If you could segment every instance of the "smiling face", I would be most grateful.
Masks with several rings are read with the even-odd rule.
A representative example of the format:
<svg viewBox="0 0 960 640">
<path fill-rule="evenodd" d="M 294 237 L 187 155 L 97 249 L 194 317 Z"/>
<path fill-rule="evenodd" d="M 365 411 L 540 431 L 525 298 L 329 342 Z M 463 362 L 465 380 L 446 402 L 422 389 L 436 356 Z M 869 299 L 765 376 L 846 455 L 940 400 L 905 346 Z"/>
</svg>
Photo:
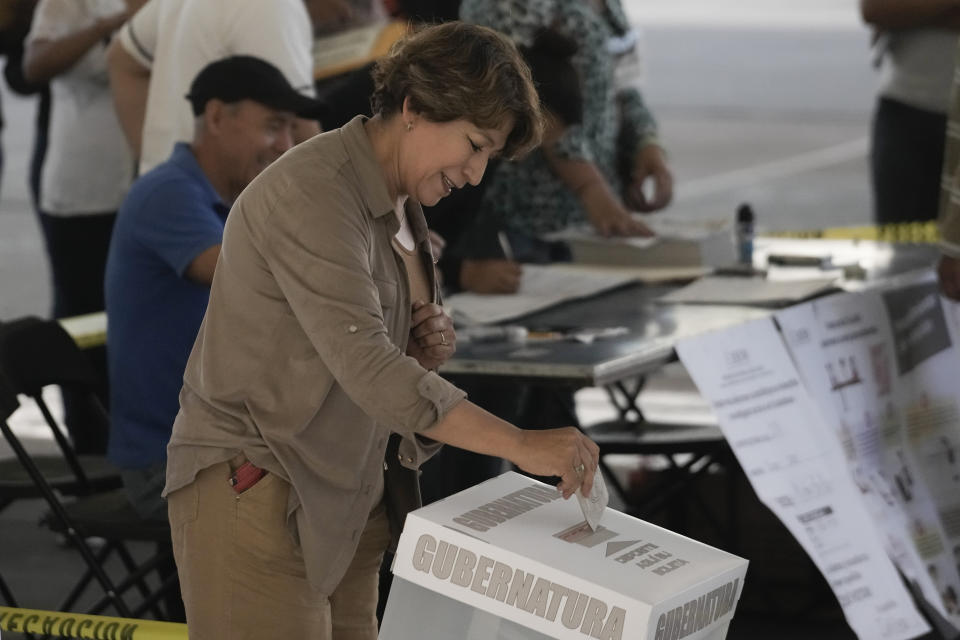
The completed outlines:
<svg viewBox="0 0 960 640">
<path fill-rule="evenodd" d="M 454 189 L 461 188 L 467 184 L 478 185 L 481 180 L 489 160 L 502 150 L 513 125 L 512 118 L 496 129 L 480 128 L 465 119 L 439 123 L 415 115 L 405 109 L 401 115 L 404 123 L 413 123 L 412 127 L 403 131 L 398 166 L 399 187 L 401 191 L 426 206 L 434 205 Z"/>
<path fill-rule="evenodd" d="M 264 169 L 293 145 L 292 128 L 296 117 L 291 113 L 277 110 L 251 100 L 243 100 L 237 103 L 226 106 L 219 131 L 221 147 L 230 168 L 231 190 L 238 194 Z"/>
</svg>

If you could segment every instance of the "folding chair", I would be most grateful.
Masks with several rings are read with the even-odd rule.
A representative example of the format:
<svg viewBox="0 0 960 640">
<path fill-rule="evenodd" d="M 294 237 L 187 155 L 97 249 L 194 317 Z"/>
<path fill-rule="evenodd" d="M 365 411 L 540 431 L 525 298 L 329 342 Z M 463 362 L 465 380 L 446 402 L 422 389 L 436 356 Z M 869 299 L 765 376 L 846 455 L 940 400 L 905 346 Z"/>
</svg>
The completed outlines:
<svg viewBox="0 0 960 640">
<path fill-rule="evenodd" d="M 6 373 L 13 397 L 13 405 L 5 408 L 12 413 L 18 406 L 17 393 L 28 395 L 34 400 L 53 436 L 59 450 L 56 454 L 33 456 L 33 460 L 52 488 L 64 495 L 85 495 L 95 491 L 122 486 L 118 470 L 108 463 L 103 455 L 77 455 L 64 432 L 60 429 L 41 393 L 44 385 L 61 384 L 84 388 L 93 388 L 96 383 L 96 375 L 69 336 L 54 322 L 29 317 L 9 323 L 0 324 L 0 369 Z M 15 459 L 0 460 L 0 511 L 17 499 L 41 497 L 39 491 L 21 463 Z M 94 415 L 103 415 L 102 429 L 107 429 L 105 414 L 101 408 Z"/>
<path fill-rule="evenodd" d="M 56 322 L 29 318 L 0 325 L 0 406 L 4 408 L 0 429 L 14 452 L 24 474 L 31 480 L 35 494 L 45 500 L 51 511 L 43 520 L 52 529 L 63 534 L 84 559 L 87 570 L 59 607 L 62 612 L 72 610 L 93 580 L 102 587 L 105 595 L 88 608 L 87 613 L 100 613 L 111 606 L 123 617 L 140 617 L 148 611 L 161 620 L 168 617 L 159 606 L 160 600 L 176 589 L 176 574 L 163 570 L 172 565 L 172 554 L 169 548 L 170 535 L 167 523 L 142 520 L 129 503 L 123 489 L 100 489 L 94 480 L 95 476 L 84 468 L 84 457 L 74 455 L 70 446 L 40 395 L 43 385 L 58 384 L 80 392 L 103 423 L 101 428 L 108 429 L 107 415 L 94 394 L 95 375 L 74 342 Z M 18 404 L 17 393 L 31 396 L 36 401 L 63 451 L 69 468 L 76 473 L 73 484 L 65 481 L 64 487 L 82 489 L 82 495 L 71 503 L 63 503 L 58 494 L 63 487 L 55 485 L 24 447 L 7 423 L 7 417 Z M 156 544 L 159 550 L 139 565 L 126 547 L 128 542 L 146 542 Z M 118 557 L 125 571 L 120 580 L 113 580 L 104 566 L 113 554 Z M 159 586 L 151 589 L 145 577 L 156 571 L 160 574 Z M 125 597 L 135 587 L 139 593 L 139 603 L 133 607 Z M 92 536 L 105 540 L 102 547 L 95 551 L 88 541 Z"/>
</svg>

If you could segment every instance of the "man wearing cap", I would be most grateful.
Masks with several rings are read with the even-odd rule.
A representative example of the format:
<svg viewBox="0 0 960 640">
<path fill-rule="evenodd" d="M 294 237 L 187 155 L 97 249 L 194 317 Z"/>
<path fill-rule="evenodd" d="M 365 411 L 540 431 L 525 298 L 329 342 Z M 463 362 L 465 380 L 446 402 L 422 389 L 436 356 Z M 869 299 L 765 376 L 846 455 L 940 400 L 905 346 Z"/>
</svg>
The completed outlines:
<svg viewBox="0 0 960 640">
<path fill-rule="evenodd" d="M 187 97 L 195 118 L 193 143 L 177 143 L 169 159 L 135 181 L 119 210 L 112 237 L 106 272 L 105 291 L 109 327 L 108 351 L 111 398 L 111 428 L 108 456 L 121 470 L 128 496 L 143 518 L 166 519 L 166 508 L 159 496 L 164 484 L 166 446 L 179 406 L 178 398 L 185 366 L 205 312 L 228 210 L 241 191 L 267 166 L 293 145 L 292 130 L 295 117 L 314 117 L 320 104 L 296 91 L 277 68 L 261 59 L 236 55 L 207 65 L 194 79 Z"/>
<path fill-rule="evenodd" d="M 350 6 L 344 0 L 150 0 L 119 31 L 108 53 L 110 83 L 118 118 L 143 174 L 168 156 L 175 142 L 189 140 L 192 133 L 191 115 L 180 100 L 194 76 L 209 62 L 231 55 L 249 55 L 261 58 L 276 66 L 293 86 L 304 95 L 314 96 L 313 71 L 313 31 L 325 25 L 337 24 L 350 15 Z M 297 120 L 294 129 L 294 143 L 301 142 L 319 131 L 316 121 Z"/>
</svg>

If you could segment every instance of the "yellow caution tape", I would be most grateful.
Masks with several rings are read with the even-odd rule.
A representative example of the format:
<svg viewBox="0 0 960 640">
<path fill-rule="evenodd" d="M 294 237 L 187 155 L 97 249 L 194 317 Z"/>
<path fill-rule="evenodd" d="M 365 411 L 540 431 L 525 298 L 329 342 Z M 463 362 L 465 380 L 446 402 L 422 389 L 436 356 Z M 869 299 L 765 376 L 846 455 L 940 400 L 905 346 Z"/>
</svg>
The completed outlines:
<svg viewBox="0 0 960 640">
<path fill-rule="evenodd" d="M 6 607 L 0 606 L 0 630 L 23 633 L 46 634 L 56 637 L 89 640 L 184 640 L 188 639 L 187 626 L 184 624 L 71 613 Z"/>
<path fill-rule="evenodd" d="M 939 228 L 934 220 L 929 222 L 920 222 L 844 227 L 837 227 L 814 230 L 800 231 L 768 232 L 761 234 L 764 236 L 773 237 L 807 239 L 833 239 L 866 240 L 893 243 L 912 243 L 927 244 L 940 242 Z"/>
</svg>

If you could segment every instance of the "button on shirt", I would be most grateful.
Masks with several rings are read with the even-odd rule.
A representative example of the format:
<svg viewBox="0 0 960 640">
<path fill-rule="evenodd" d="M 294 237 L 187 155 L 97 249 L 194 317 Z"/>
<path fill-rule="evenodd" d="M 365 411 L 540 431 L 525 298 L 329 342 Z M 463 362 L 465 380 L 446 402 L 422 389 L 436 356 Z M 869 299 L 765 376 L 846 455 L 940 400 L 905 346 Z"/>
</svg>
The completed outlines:
<svg viewBox="0 0 960 640">
<path fill-rule="evenodd" d="M 359 116 L 340 129 L 316 136 L 292 149 L 258 176 L 236 201 L 227 224 L 208 309 L 187 367 L 179 412 L 168 451 L 166 494 L 192 483 L 198 471 L 243 452 L 251 462 L 290 482 L 289 523 L 302 548 L 308 579 L 320 593 L 330 594 L 343 576 L 356 550 L 357 538 L 380 494 L 364 487 L 381 487 L 390 433 L 403 436 L 389 464 L 415 469 L 440 446 L 416 435 L 439 422 L 465 394 L 404 353 L 410 331 L 411 301 L 405 268 L 390 244 L 400 224 L 364 127 L 365 119 Z M 427 228 L 419 205 L 408 203 L 407 212 L 418 248 L 427 257 Z M 389 506 L 392 493 L 410 490 L 389 480 L 385 489 Z M 416 489 L 415 471 L 402 474 Z"/>
<path fill-rule="evenodd" d="M 178 144 L 169 159 L 135 182 L 118 213 L 112 237 L 105 277 L 105 292 L 109 327 L 108 349 L 111 396 L 111 428 L 108 455 L 120 468 L 147 468 L 165 459 L 166 447 L 179 406 L 178 397 L 187 360 L 207 306 L 209 287 L 189 281 L 183 274 L 194 258 L 205 250 L 220 243 L 228 209 L 205 176 L 187 143 Z"/>
</svg>

